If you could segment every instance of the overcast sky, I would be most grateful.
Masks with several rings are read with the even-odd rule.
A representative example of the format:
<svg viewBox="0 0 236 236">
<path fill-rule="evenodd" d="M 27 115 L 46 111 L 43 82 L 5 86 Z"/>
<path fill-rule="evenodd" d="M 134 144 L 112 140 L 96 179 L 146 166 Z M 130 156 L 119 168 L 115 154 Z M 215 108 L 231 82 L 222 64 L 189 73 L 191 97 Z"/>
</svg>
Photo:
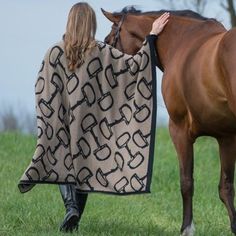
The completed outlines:
<svg viewBox="0 0 236 236">
<path fill-rule="evenodd" d="M 68 0 L 0 0 L 0 67 L 1 71 L 0 78 L 0 110 L 7 106 L 13 106 L 24 111 L 30 112 L 34 113 L 34 85 L 39 67 L 46 51 L 51 45 L 60 40 L 64 32 L 68 13 L 73 4 L 79 1 Z M 169 9 L 168 6 L 163 6 L 162 0 L 150 0 L 146 1 L 136 0 L 115 1 L 107 0 L 88 0 L 87 2 L 93 7 L 97 15 L 98 27 L 96 38 L 102 41 L 109 32 L 111 25 L 107 19 L 101 14 L 100 7 L 108 11 L 115 11 L 120 10 L 127 5 L 138 5 L 144 11 L 152 10 Z M 217 17 L 228 29 L 229 23 L 226 13 L 215 3 L 218 1 L 212 1 L 211 5 L 207 7 L 204 15 L 210 17 Z M 160 92 L 161 74 L 159 73 L 157 78 L 158 84 L 158 114 L 159 120 L 167 117 L 161 97 Z M 179 5 L 180 10 L 183 7 Z"/>
</svg>

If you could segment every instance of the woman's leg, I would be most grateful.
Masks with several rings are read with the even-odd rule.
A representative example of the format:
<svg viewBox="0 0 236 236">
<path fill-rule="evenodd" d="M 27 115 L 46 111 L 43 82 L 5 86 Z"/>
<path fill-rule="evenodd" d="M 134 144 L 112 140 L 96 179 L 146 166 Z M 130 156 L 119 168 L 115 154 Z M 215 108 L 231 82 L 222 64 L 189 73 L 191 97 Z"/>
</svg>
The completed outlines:
<svg viewBox="0 0 236 236">
<path fill-rule="evenodd" d="M 83 213 L 86 203 L 88 194 L 86 194 L 78 193 L 74 185 L 67 184 L 65 185 L 59 185 L 60 192 L 66 209 L 66 213 L 63 221 L 60 227 L 60 231 L 67 232 L 71 232 L 78 229 L 79 222 Z"/>
</svg>

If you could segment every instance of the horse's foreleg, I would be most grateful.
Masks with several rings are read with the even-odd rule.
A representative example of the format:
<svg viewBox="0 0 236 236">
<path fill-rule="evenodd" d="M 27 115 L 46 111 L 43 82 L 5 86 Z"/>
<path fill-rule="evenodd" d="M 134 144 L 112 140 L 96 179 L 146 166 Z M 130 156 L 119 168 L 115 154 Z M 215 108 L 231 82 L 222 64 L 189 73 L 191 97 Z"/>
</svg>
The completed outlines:
<svg viewBox="0 0 236 236">
<path fill-rule="evenodd" d="M 222 138 L 218 139 L 218 141 L 220 149 L 221 171 L 221 173 L 219 185 L 219 194 L 220 198 L 227 208 L 231 224 L 231 228 L 232 232 L 236 235 L 236 214 L 234 204 L 234 194 L 235 196 L 234 187 L 234 173 L 235 169 L 236 147 L 236 142 L 235 137 L 231 137 L 229 138 Z"/>
<path fill-rule="evenodd" d="M 179 126 L 170 121 L 169 125 L 171 137 L 176 149 L 179 161 L 180 175 L 180 181 L 181 191 L 183 203 L 183 220 L 181 230 L 182 235 L 189 236 L 194 234 L 193 216 L 192 209 L 192 201 L 194 189 L 193 180 L 193 163 L 194 165 L 193 156 L 193 140 L 189 136 L 187 130 L 184 126 Z"/>
</svg>

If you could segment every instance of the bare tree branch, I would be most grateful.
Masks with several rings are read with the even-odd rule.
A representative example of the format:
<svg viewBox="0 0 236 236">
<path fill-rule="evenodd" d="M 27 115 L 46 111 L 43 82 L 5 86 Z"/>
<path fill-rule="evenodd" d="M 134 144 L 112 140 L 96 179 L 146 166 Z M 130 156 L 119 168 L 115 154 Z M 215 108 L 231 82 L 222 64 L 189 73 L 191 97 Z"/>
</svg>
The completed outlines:
<svg viewBox="0 0 236 236">
<path fill-rule="evenodd" d="M 187 0 L 177 1 L 179 2 L 172 0 L 163 0 L 164 4 L 167 5 L 173 10 L 179 9 L 179 7 L 182 3 L 182 6 L 197 12 L 201 14 L 203 14 L 207 6 L 207 4 L 209 4 L 213 1 L 207 0 Z M 226 12 L 228 12 L 230 18 L 231 26 L 234 27 L 236 26 L 236 4 L 236 0 L 219 0 L 218 3 Z"/>
<path fill-rule="evenodd" d="M 176 10 L 176 8 L 177 10 L 176 5 L 174 0 L 163 0 L 162 2 L 164 6 L 168 5 L 168 9 L 172 10 Z"/>
<path fill-rule="evenodd" d="M 35 135 L 37 132 L 36 116 L 24 108 L 24 113 L 21 113 L 23 109 L 19 108 L 19 105 L 17 108 L 12 105 L 3 105 L 1 106 L 0 115 L 0 132 L 6 132 L 11 131 L 15 132 L 16 131 L 33 134 Z"/>
<path fill-rule="evenodd" d="M 233 1 L 234 0 L 227 0 L 227 4 L 228 4 L 227 10 L 229 13 L 232 27 L 236 26 L 236 14 L 235 7 Z"/>
<path fill-rule="evenodd" d="M 220 2 L 220 5 L 224 10 L 229 11 L 229 9 L 227 5 L 226 5 L 224 0 Z"/>
<path fill-rule="evenodd" d="M 19 130 L 21 129 L 18 118 L 17 117 L 12 107 L 5 107 L 5 109 L 1 111 L 0 116 L 1 127 L 1 131 L 14 131 Z"/>
<path fill-rule="evenodd" d="M 173 0 L 163 0 L 164 4 L 162 5 L 168 5 L 170 10 L 175 10 L 179 8 L 181 5 L 181 8 L 185 7 L 192 10 L 197 12 L 201 14 L 204 12 L 206 5 L 208 0 L 181 0 L 182 6 L 178 0 L 178 2 Z"/>
</svg>

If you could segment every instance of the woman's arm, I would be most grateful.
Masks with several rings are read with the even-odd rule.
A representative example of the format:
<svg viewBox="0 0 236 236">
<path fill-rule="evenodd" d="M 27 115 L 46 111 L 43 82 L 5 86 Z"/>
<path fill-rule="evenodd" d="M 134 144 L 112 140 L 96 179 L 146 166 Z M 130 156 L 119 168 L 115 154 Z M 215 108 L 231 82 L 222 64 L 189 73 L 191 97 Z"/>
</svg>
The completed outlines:
<svg viewBox="0 0 236 236">
<path fill-rule="evenodd" d="M 147 40 L 150 46 L 151 57 L 154 61 L 155 66 L 156 65 L 163 70 L 163 69 L 160 63 L 159 58 L 157 55 L 155 44 L 157 37 L 162 31 L 167 23 L 168 23 L 170 14 L 167 12 L 166 12 L 159 17 L 153 22 L 152 29 L 149 35 L 147 37 L 146 35 L 146 40 Z"/>
</svg>

